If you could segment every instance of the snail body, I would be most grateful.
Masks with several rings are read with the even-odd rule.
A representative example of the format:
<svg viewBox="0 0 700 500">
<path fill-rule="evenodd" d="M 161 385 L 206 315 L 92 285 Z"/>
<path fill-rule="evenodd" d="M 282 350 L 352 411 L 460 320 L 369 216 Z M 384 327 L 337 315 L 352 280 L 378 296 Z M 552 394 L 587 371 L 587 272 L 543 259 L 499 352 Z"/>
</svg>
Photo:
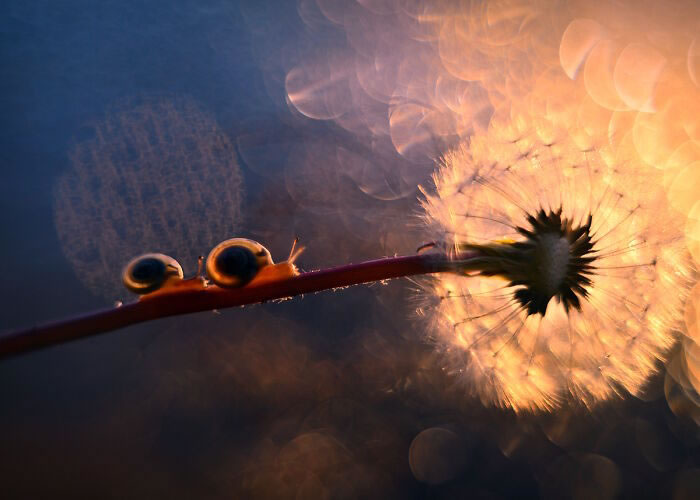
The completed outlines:
<svg viewBox="0 0 700 500">
<path fill-rule="evenodd" d="M 295 252 L 296 241 L 293 246 L 288 260 L 275 264 L 272 259 L 270 252 L 261 244 L 253 240 L 242 238 L 233 238 L 220 243 L 210 252 L 206 262 L 206 270 L 208 278 L 216 285 L 223 288 L 237 288 L 245 286 L 255 286 L 292 277 L 299 274 L 294 262 L 303 249 L 299 249 Z"/>
</svg>

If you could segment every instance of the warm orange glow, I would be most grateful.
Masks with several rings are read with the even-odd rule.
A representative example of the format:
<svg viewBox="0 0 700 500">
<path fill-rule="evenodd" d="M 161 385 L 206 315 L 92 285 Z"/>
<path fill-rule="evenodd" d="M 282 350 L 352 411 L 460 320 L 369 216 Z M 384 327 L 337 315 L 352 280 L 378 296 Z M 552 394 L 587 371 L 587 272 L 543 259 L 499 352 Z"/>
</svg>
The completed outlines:
<svg viewBox="0 0 700 500">
<path fill-rule="evenodd" d="M 424 310 L 434 321 L 433 334 L 449 360 L 447 370 L 460 375 L 485 404 L 497 404 L 519 410 L 551 409 L 570 399 L 591 406 L 618 393 L 621 388 L 638 395 L 675 340 L 673 329 L 679 327 L 685 291 L 693 278 L 683 246 L 683 233 L 679 218 L 670 210 L 660 180 L 660 171 L 642 164 L 619 163 L 606 147 L 583 150 L 562 130 L 551 136 L 551 128 L 545 127 L 549 140 L 540 139 L 537 127 L 529 126 L 524 114 L 511 121 L 493 121 L 488 132 L 471 136 L 470 143 L 448 154 L 435 177 L 436 195 L 425 195 L 426 217 L 437 241 L 485 243 L 506 239 L 523 240 L 516 227 L 529 227 L 526 217 L 542 209 L 555 211 L 561 206 L 564 216 L 577 225 L 592 217 L 591 234 L 595 243 L 592 279 L 580 310 L 567 310 L 553 297 L 544 316 L 529 314 L 515 298 L 515 293 L 523 286 L 488 277 L 441 275 L 429 290 L 436 297 Z"/>
<path fill-rule="evenodd" d="M 352 50 L 319 57 L 313 64 L 324 69 L 308 72 L 314 90 L 317 100 L 313 107 L 303 101 L 297 108 L 295 89 L 290 87 L 290 104 L 301 112 L 318 107 L 339 124 L 375 143 L 386 142 L 413 165 L 437 157 L 442 150 L 457 148 L 450 158 L 462 155 L 457 144 L 468 143 L 469 154 L 498 163 L 512 159 L 538 144 L 555 142 L 565 150 L 552 152 L 570 163 L 588 160 L 581 151 L 597 151 L 603 164 L 625 170 L 625 176 L 611 174 L 627 193 L 655 180 L 652 199 L 646 191 L 634 195 L 665 212 L 669 205 L 676 213 L 669 216 L 675 226 L 685 229 L 685 243 L 697 257 L 697 213 L 693 209 L 700 200 L 700 40 L 697 35 L 700 5 L 692 0 L 674 2 L 672 9 L 662 2 L 566 2 L 511 0 L 483 2 L 433 2 L 429 6 L 390 0 L 382 2 L 382 16 L 364 5 L 318 2 L 324 15 L 346 31 Z M 364 175 L 378 187 L 363 187 L 364 192 L 382 192 L 386 171 L 377 165 L 374 176 Z M 459 217 L 450 208 L 434 206 L 435 217 L 454 223 Z M 485 204 L 495 203 L 495 192 L 478 194 Z M 657 293 L 647 282 L 644 300 Z M 304 68 L 300 66 L 289 72 L 291 78 Z M 378 165 L 387 163 L 381 154 L 375 159 Z M 537 201 L 547 205 L 555 194 Z M 603 177 L 601 186 L 609 186 L 610 176 Z M 585 385 L 583 374 L 571 374 Z M 563 172 L 555 172 L 558 179 L 568 179 Z M 398 175 L 403 177 L 409 168 L 403 166 Z M 332 70 L 340 65 L 348 71 Z"/>
</svg>

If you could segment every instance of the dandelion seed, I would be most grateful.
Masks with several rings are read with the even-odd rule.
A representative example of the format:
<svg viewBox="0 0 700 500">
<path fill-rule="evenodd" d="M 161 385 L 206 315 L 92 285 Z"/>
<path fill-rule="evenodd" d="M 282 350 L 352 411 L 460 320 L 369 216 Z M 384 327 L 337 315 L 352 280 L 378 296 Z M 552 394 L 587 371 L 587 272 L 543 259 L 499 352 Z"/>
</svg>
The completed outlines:
<svg viewBox="0 0 700 500">
<path fill-rule="evenodd" d="M 666 195 L 650 170 L 616 161 L 613 151 L 580 151 L 564 133 L 558 140 L 544 140 L 521 123 L 477 133 L 464 145 L 446 155 L 434 177 L 436 192 L 424 196 L 425 219 L 435 238 L 453 244 L 456 250 L 476 250 L 482 257 L 468 263 L 468 275 L 442 273 L 429 283 L 432 333 L 437 344 L 445 353 L 449 370 L 459 375 L 485 404 L 509 407 L 515 410 L 550 410 L 570 399 L 588 406 L 625 392 L 639 394 L 675 340 L 674 330 L 692 274 L 683 247 L 683 232 L 666 206 Z"/>
</svg>

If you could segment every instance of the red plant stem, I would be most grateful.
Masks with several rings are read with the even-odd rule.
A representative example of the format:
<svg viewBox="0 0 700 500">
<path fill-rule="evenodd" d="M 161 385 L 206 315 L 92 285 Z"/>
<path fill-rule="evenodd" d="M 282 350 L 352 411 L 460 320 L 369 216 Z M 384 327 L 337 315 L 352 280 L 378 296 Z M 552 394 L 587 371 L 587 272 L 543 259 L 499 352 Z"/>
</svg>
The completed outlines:
<svg viewBox="0 0 700 500">
<path fill-rule="evenodd" d="M 327 269 L 301 273 L 297 276 L 273 282 L 233 289 L 227 289 L 211 286 L 201 289 L 187 289 L 145 297 L 132 303 L 26 329 L 12 332 L 0 336 L 0 358 L 7 357 L 106 332 L 158 318 L 257 303 L 331 289 L 401 277 L 454 270 L 454 260 L 442 254 L 429 253 L 420 255 L 385 258 Z M 472 255 L 458 255 L 459 260 L 468 260 Z"/>
</svg>

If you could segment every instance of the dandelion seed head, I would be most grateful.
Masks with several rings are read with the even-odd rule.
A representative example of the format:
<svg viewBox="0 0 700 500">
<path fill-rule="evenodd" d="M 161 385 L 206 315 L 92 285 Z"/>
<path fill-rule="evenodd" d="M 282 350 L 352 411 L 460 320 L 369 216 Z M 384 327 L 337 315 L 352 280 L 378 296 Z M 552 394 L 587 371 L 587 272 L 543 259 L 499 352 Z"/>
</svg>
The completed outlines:
<svg viewBox="0 0 700 500">
<path fill-rule="evenodd" d="M 617 152 L 606 147 L 581 149 L 565 132 L 553 133 L 551 127 L 532 127 L 525 120 L 493 121 L 488 130 L 474 134 L 468 141 L 445 155 L 434 177 L 435 191 L 424 196 L 425 219 L 433 237 L 461 248 L 478 249 L 482 262 L 476 275 L 444 273 L 429 284 L 434 340 L 445 353 L 449 370 L 459 375 L 484 403 L 520 410 L 551 410 L 570 400 L 590 407 L 617 394 L 639 394 L 674 342 L 677 324 L 692 274 L 683 245 L 682 224 L 668 207 L 665 193 L 652 168 L 619 160 Z"/>
</svg>

